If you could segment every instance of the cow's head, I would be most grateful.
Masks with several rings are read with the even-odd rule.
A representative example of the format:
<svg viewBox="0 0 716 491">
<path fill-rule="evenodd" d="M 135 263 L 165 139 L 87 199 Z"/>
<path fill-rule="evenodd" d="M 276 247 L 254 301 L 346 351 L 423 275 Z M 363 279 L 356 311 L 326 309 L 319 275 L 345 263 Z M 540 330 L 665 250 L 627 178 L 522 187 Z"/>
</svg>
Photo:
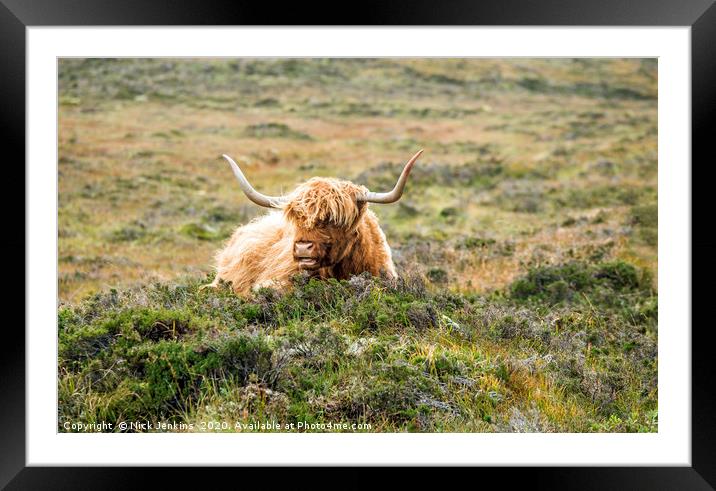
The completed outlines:
<svg viewBox="0 0 716 491">
<path fill-rule="evenodd" d="M 372 192 L 365 187 L 340 179 L 315 177 L 300 185 L 288 196 L 272 197 L 261 194 L 252 187 L 236 163 L 228 155 L 223 156 L 231 165 L 243 191 L 249 199 L 260 206 L 282 209 L 287 219 L 293 226 L 293 257 L 300 269 L 316 273 L 320 268 L 335 265 L 349 254 L 358 237 L 358 226 L 369 202 L 378 203 L 393 203 L 400 199 L 409 174 L 415 162 L 421 154 L 422 149 L 407 162 L 393 190 L 384 193 Z"/>
</svg>

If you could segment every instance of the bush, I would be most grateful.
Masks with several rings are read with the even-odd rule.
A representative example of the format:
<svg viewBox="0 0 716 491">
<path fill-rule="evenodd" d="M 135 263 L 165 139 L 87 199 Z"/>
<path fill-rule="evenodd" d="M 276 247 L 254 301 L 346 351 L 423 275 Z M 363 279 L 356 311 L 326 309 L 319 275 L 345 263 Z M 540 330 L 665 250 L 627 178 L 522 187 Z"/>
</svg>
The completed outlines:
<svg viewBox="0 0 716 491">
<path fill-rule="evenodd" d="M 641 279 L 646 277 L 646 272 L 639 272 L 633 265 L 620 261 L 592 265 L 580 262 L 573 262 L 565 264 L 552 266 L 544 266 L 530 269 L 527 275 L 513 282 L 510 288 L 512 298 L 520 300 L 527 300 L 531 299 L 547 302 L 551 304 L 574 300 L 581 295 L 607 301 L 610 294 L 648 289 L 648 282 Z"/>
<path fill-rule="evenodd" d="M 294 130 L 285 124 L 272 122 L 268 123 L 265 123 L 247 126 L 244 131 L 243 136 L 254 138 L 284 138 L 304 140 L 313 140 L 310 135 Z"/>
</svg>

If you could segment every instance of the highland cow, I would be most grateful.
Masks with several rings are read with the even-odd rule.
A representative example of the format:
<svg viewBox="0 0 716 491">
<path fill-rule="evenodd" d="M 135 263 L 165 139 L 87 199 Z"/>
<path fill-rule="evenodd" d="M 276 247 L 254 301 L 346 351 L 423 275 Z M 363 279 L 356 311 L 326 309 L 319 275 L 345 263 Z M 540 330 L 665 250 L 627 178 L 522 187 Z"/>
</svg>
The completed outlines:
<svg viewBox="0 0 716 491">
<path fill-rule="evenodd" d="M 288 287 L 293 276 L 302 272 L 314 277 L 344 279 L 365 272 L 378 276 L 397 277 L 390 248 L 376 216 L 368 207 L 369 203 L 394 203 L 400 199 L 411 169 L 422 152 L 422 149 L 407 162 L 393 190 L 383 193 L 369 191 L 366 187 L 334 178 L 315 177 L 300 185 L 290 195 L 278 197 L 265 196 L 254 189 L 234 161 L 225 155 L 244 193 L 254 203 L 274 210 L 237 229 L 216 257 L 216 278 L 209 286 L 215 287 L 222 281 L 230 283 L 236 293 L 243 294 L 260 287 L 269 286 L 281 289 Z"/>
</svg>

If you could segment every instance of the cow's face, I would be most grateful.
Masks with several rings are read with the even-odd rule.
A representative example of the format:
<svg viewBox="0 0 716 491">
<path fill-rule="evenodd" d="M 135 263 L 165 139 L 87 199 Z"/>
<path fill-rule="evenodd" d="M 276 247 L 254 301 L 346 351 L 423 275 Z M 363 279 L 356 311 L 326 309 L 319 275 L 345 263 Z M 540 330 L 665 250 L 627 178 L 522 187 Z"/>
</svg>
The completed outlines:
<svg viewBox="0 0 716 491">
<path fill-rule="evenodd" d="M 335 265 L 348 255 L 358 236 L 357 228 L 366 208 L 367 204 L 357 199 L 366 189 L 346 181 L 323 178 L 314 178 L 297 188 L 284 208 L 285 217 L 293 226 L 293 257 L 299 269 L 314 272 L 321 268 Z"/>
<path fill-rule="evenodd" d="M 348 230 L 334 225 L 325 225 L 310 230 L 297 228 L 294 235 L 293 248 L 293 257 L 299 269 L 311 272 L 315 272 L 324 267 L 329 267 L 336 264 L 349 254 L 358 237 L 358 232 L 353 228 Z"/>
</svg>

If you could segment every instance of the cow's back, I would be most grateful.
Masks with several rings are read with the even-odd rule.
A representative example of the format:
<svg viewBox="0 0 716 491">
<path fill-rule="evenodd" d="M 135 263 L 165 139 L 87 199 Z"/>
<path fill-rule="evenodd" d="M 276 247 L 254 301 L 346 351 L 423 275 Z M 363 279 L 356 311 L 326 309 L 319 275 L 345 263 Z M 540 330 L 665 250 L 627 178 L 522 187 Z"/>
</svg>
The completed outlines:
<svg viewBox="0 0 716 491">
<path fill-rule="evenodd" d="M 232 283 L 233 290 L 239 293 L 246 293 L 254 287 L 272 284 L 279 286 L 298 271 L 293 260 L 290 238 L 286 236 L 288 226 L 281 212 L 274 211 L 255 219 L 249 223 L 236 229 L 224 248 L 216 255 L 217 265 L 217 279 Z"/>
</svg>

